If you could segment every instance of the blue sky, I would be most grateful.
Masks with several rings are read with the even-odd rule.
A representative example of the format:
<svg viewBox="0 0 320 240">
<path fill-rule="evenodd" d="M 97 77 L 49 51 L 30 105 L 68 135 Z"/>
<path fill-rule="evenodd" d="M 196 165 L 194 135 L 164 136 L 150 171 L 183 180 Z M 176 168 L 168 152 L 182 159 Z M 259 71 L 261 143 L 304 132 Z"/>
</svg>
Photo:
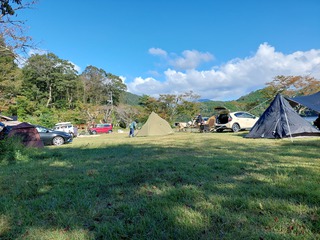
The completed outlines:
<svg viewBox="0 0 320 240">
<path fill-rule="evenodd" d="M 262 88 L 277 75 L 310 75 L 320 80 L 320 0 L 231 0 L 227 1 L 205 0 L 95 0 L 86 1 L 70 0 L 39 0 L 33 9 L 21 11 L 18 17 L 27 20 L 28 32 L 40 50 L 56 54 L 59 58 L 68 60 L 76 66 L 80 73 L 90 64 L 116 75 L 121 76 L 128 87 L 128 91 L 140 95 L 177 94 L 192 91 L 204 98 L 216 100 L 234 100 L 254 90 Z"/>
</svg>

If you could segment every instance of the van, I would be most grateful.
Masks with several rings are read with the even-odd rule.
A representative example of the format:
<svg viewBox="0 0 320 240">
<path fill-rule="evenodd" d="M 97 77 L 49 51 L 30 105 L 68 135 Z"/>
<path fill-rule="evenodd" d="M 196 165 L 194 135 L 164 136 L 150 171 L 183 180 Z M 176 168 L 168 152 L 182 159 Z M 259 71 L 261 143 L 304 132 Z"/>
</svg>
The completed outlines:
<svg viewBox="0 0 320 240">
<path fill-rule="evenodd" d="M 113 127 L 111 123 L 105 123 L 103 124 L 98 124 L 93 127 L 89 128 L 89 133 L 95 135 L 95 134 L 106 133 L 112 133 Z"/>
<path fill-rule="evenodd" d="M 70 134 L 74 137 L 76 137 L 78 135 L 78 131 L 77 127 L 73 126 L 74 125 L 70 122 L 62 122 L 55 124 L 55 125 L 53 129 L 57 131 L 59 131 L 66 132 Z"/>
</svg>

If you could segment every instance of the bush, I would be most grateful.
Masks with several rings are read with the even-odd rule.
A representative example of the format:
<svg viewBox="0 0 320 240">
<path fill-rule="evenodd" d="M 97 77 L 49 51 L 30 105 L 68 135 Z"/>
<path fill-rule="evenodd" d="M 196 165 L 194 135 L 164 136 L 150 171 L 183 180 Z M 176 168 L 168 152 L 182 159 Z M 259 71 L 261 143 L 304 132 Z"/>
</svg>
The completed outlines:
<svg viewBox="0 0 320 240">
<path fill-rule="evenodd" d="M 6 138 L 2 140 L 0 140 L 0 163 L 3 163 L 12 164 L 19 160 L 27 160 L 28 158 L 28 151 L 25 146 L 18 141 L 14 138 Z"/>
</svg>

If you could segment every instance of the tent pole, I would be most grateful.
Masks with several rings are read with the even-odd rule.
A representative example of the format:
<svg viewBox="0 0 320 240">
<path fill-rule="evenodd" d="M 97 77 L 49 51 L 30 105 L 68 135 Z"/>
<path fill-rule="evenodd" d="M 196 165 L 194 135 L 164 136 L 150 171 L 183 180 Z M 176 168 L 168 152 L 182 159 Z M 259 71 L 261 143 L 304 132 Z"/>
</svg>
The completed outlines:
<svg viewBox="0 0 320 240">
<path fill-rule="evenodd" d="M 283 107 L 286 120 L 286 121 L 289 131 L 291 142 L 293 142 L 291 131 L 288 120 L 285 107 L 284 106 L 281 100 L 281 103 Z"/>
</svg>

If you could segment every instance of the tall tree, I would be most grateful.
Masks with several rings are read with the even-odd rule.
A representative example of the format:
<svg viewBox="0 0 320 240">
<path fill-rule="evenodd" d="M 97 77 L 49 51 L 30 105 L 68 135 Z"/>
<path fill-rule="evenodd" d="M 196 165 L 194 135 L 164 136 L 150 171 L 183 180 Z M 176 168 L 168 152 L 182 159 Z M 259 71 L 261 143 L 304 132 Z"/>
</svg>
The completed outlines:
<svg viewBox="0 0 320 240">
<path fill-rule="evenodd" d="M 139 105 L 143 107 L 148 114 L 148 115 L 153 111 L 157 113 L 161 112 L 160 111 L 160 105 L 157 99 L 153 97 L 147 95 L 143 95 L 143 96 L 139 98 Z"/>
<path fill-rule="evenodd" d="M 7 109 L 9 104 L 11 104 L 16 96 L 20 91 L 21 79 L 21 71 L 18 67 L 14 60 L 14 58 L 12 53 L 8 48 L 6 53 L 5 51 L 0 51 L 0 100 L 1 104 L 0 107 L 0 111 L 4 110 L 2 109 Z M 1 37 L 0 39 L 0 48 L 2 47 L 1 46 L 5 46 L 5 43 Z"/>
<path fill-rule="evenodd" d="M 176 95 L 174 94 L 161 94 L 158 100 L 154 98 L 146 95 L 143 95 L 140 99 L 140 105 L 144 107 L 147 112 L 153 111 L 159 114 L 163 118 L 170 122 L 172 122 L 178 118 L 185 118 L 192 119 L 195 114 L 200 111 L 200 104 L 196 101 L 200 96 L 191 91 L 185 93 Z"/>
<path fill-rule="evenodd" d="M 309 95 L 316 92 L 320 91 L 320 81 L 315 78 L 311 76 L 287 76 L 281 75 L 275 77 L 272 82 L 267 83 L 268 88 L 268 94 L 272 96 L 279 92 L 290 97 L 298 95 Z"/>
<path fill-rule="evenodd" d="M 83 83 L 83 97 L 84 103 L 87 103 L 107 105 L 111 101 L 113 105 L 117 105 L 119 102 L 121 93 L 126 90 L 126 86 L 121 79 L 121 78 L 115 75 L 108 73 L 104 70 L 93 66 L 87 66 L 86 68 L 80 76 Z"/>
<path fill-rule="evenodd" d="M 94 113 L 92 111 L 93 108 L 86 108 L 85 112 L 89 115 L 93 116 L 100 113 L 104 114 L 103 121 L 111 122 L 113 107 L 118 105 L 120 101 L 121 94 L 126 90 L 126 85 L 122 82 L 121 78 L 117 76 L 107 72 L 94 66 L 87 66 L 80 76 L 82 82 L 83 90 L 83 103 L 86 104 L 87 103 L 101 106 L 95 111 L 99 111 Z"/>
<path fill-rule="evenodd" d="M 70 108 L 74 107 L 74 105 L 78 81 L 78 77 L 74 65 L 67 61 L 59 58 L 51 52 L 47 54 L 43 55 L 36 54 L 31 56 L 27 61 L 23 69 L 23 78 L 22 93 L 32 101 L 37 101 L 48 107 L 55 107 L 62 108 L 60 107 Z"/>
</svg>

